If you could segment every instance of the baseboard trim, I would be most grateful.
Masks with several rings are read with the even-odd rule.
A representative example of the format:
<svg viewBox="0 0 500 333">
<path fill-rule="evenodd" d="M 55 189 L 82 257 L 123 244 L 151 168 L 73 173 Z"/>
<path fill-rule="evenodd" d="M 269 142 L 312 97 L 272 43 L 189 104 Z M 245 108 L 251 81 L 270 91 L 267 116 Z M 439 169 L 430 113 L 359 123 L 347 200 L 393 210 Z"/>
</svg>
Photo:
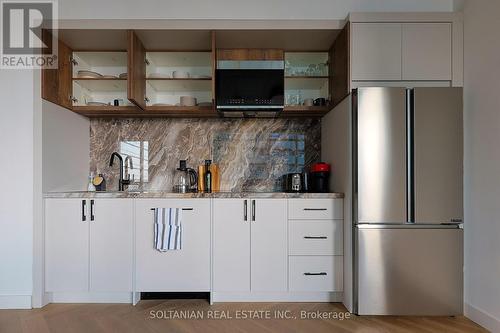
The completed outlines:
<svg viewBox="0 0 500 333">
<path fill-rule="evenodd" d="M 50 302 L 53 303 L 125 303 L 132 304 L 132 292 L 121 292 L 113 293 L 107 292 L 103 293 L 93 292 L 52 292 L 50 296 Z"/>
<path fill-rule="evenodd" d="M 342 302 L 343 296 L 343 292 L 281 292 L 283 293 L 271 292 L 211 292 L 211 302 Z"/>
<path fill-rule="evenodd" d="M 492 315 L 483 310 L 473 306 L 471 304 L 465 303 L 464 306 L 464 312 L 465 316 L 480 325 L 494 333 L 500 333 L 500 319 L 496 318 Z"/>
<path fill-rule="evenodd" d="M 31 309 L 32 307 L 32 296 L 30 295 L 0 295 L 0 309 Z"/>
</svg>

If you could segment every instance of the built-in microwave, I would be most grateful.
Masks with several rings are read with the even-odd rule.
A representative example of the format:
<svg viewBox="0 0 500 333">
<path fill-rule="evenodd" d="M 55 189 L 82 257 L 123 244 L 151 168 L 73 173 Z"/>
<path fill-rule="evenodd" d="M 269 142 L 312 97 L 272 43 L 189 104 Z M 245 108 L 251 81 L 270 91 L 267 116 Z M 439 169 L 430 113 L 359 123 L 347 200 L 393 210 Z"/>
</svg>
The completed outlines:
<svg viewBox="0 0 500 333">
<path fill-rule="evenodd" d="M 217 65 L 216 76 L 216 104 L 217 110 L 225 116 L 276 116 L 284 107 L 284 61 L 219 61 Z"/>
</svg>

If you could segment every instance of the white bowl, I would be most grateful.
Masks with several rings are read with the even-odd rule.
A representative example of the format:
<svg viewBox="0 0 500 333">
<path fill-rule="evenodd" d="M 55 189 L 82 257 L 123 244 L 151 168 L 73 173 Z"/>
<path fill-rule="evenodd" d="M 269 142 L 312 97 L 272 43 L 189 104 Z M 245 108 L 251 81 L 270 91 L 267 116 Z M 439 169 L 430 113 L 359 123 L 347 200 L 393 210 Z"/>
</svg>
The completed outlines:
<svg viewBox="0 0 500 333">
<path fill-rule="evenodd" d="M 180 105 L 183 106 L 196 106 L 197 104 L 196 98 L 191 96 L 180 96 Z"/>
<path fill-rule="evenodd" d="M 188 72 L 179 70 L 175 70 L 177 71 L 173 71 L 172 76 L 174 78 L 189 78 L 190 76 Z"/>
</svg>

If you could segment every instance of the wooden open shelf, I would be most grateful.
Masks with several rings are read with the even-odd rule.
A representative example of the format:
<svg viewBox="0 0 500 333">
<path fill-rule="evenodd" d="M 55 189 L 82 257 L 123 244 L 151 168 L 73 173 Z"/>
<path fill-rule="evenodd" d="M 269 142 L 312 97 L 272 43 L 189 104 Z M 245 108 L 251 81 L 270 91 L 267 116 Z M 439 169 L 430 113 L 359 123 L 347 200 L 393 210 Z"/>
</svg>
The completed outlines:
<svg viewBox="0 0 500 333">
<path fill-rule="evenodd" d="M 210 77 L 206 77 L 208 78 L 202 77 L 204 78 L 146 78 L 147 81 L 160 81 L 162 80 L 171 81 L 209 81 L 213 79 Z"/>
<path fill-rule="evenodd" d="M 75 81 L 125 81 L 128 79 L 126 78 L 117 78 L 119 77 L 113 78 L 109 77 L 97 78 L 85 78 L 73 77 L 72 80 Z"/>
<path fill-rule="evenodd" d="M 71 109 L 77 113 L 91 118 L 96 117 L 100 118 L 107 117 L 115 118 L 120 117 L 179 117 L 208 118 L 214 118 L 219 116 L 212 106 L 195 106 L 191 107 L 179 106 L 149 106 L 144 110 L 141 109 L 135 106 L 75 106 Z"/>
<path fill-rule="evenodd" d="M 285 79 L 327 79 L 330 77 L 328 76 L 309 76 L 305 75 L 307 76 L 285 76 Z"/>
<path fill-rule="evenodd" d="M 283 110 L 280 115 L 282 117 L 321 117 L 330 111 L 331 108 L 328 106 L 304 106 L 299 105 L 295 106 L 285 106 Z"/>
</svg>

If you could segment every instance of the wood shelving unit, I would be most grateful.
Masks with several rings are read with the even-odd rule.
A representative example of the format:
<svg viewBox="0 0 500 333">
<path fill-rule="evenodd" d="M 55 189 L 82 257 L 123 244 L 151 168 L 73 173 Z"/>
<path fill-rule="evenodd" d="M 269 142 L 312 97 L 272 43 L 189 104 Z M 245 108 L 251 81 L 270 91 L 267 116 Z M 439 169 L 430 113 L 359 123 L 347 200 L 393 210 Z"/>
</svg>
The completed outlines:
<svg viewBox="0 0 500 333">
<path fill-rule="evenodd" d="M 319 117 L 325 114 L 349 93 L 347 82 L 348 56 L 348 25 L 337 38 L 332 32 L 325 33 L 328 38 L 321 42 L 307 43 L 310 39 L 305 37 L 299 42 L 296 37 L 283 32 L 273 32 L 274 36 L 263 41 L 249 32 L 246 38 L 241 38 L 241 33 L 207 31 L 142 31 L 124 30 L 112 33 L 105 44 L 102 40 L 81 39 L 79 34 L 63 34 L 58 44 L 59 50 L 58 69 L 42 71 L 42 94 L 43 98 L 75 112 L 90 117 L 219 117 L 214 105 L 216 64 L 218 60 L 230 59 L 237 60 L 261 60 L 266 59 L 285 60 L 287 70 L 284 78 L 287 103 L 300 103 L 309 98 L 324 98 L 331 101 L 329 106 L 286 105 L 280 117 Z M 181 96 L 193 96 L 201 106 L 186 107 L 178 105 Z M 114 77 L 81 78 L 77 76 L 79 70 L 87 70 Z M 112 103 L 116 98 L 124 101 L 125 105 L 88 106 L 88 102 Z M 174 71 L 186 72 L 195 77 L 177 78 L 172 77 Z M 50 36 L 50 32 L 44 31 L 44 41 Z M 127 78 L 119 78 L 121 73 L 127 73 Z M 284 42 L 279 36 L 287 36 Z"/>
</svg>

